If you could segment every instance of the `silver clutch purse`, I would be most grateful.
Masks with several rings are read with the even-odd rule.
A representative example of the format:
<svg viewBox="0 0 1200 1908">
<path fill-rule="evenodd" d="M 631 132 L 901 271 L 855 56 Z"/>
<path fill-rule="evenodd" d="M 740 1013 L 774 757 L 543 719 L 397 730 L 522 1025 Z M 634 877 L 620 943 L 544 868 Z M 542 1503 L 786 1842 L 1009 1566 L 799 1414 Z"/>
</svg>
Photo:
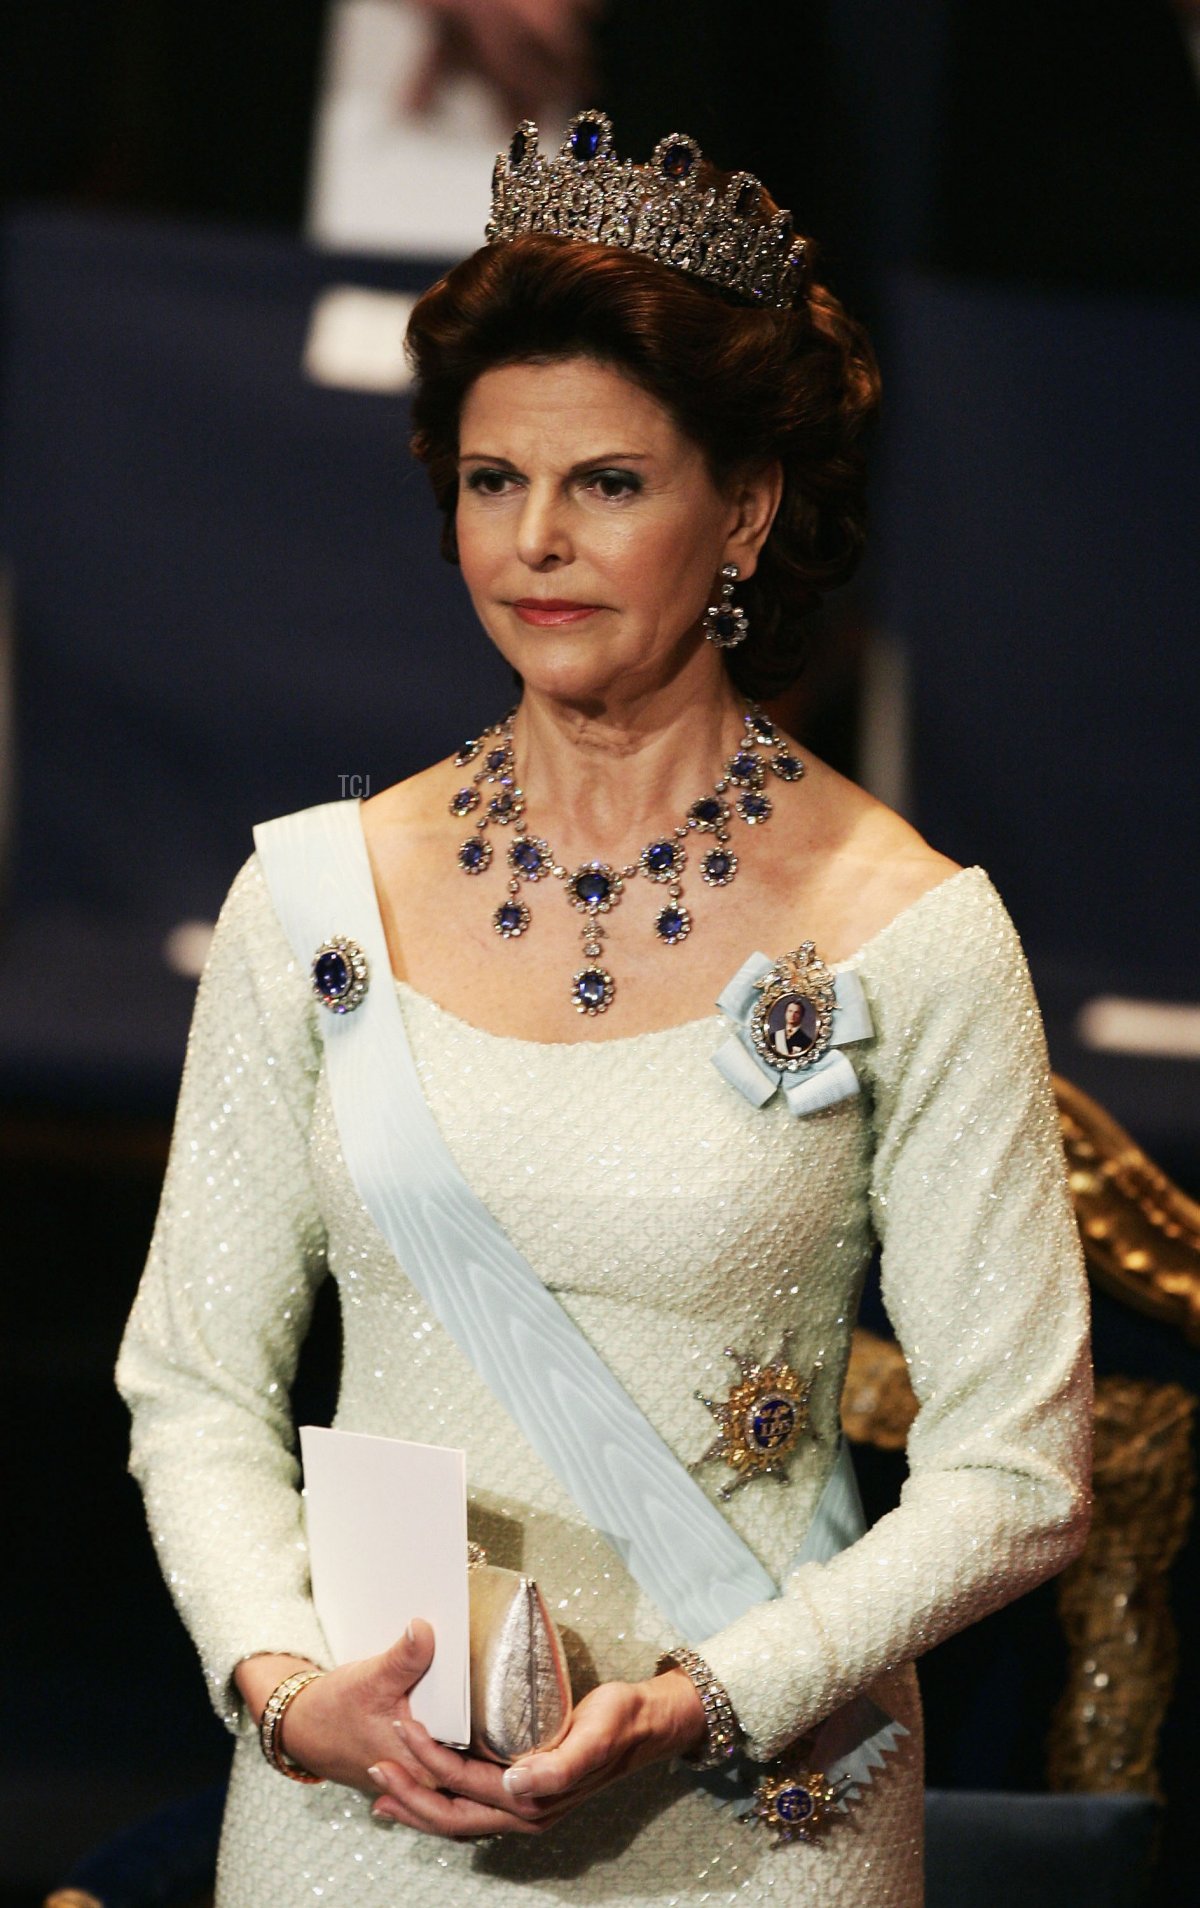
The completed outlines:
<svg viewBox="0 0 1200 1908">
<path fill-rule="evenodd" d="M 481 1547 L 470 1544 L 468 1571 L 470 1643 L 471 1748 L 476 1755 L 504 1765 L 533 1750 L 553 1748 L 566 1732 L 572 1709 L 570 1679 L 561 1638 L 536 1583 L 515 1571 L 489 1564 Z"/>
</svg>

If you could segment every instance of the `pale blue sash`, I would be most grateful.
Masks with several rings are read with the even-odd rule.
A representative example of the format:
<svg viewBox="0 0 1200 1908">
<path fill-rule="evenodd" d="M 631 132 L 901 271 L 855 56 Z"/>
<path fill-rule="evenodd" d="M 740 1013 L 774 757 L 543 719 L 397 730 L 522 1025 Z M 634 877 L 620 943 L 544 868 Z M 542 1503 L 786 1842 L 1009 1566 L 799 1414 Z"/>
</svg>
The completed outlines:
<svg viewBox="0 0 1200 1908">
<path fill-rule="evenodd" d="M 779 1590 L 766 1570 L 669 1448 L 469 1186 L 445 1144 L 424 1097 L 403 1024 L 357 803 L 347 800 L 257 826 L 254 838 L 273 903 L 302 972 L 332 935 L 348 936 L 367 954 L 371 981 L 365 1001 L 351 1014 L 319 1013 L 330 1091 L 346 1166 L 371 1216 L 412 1283 L 554 1475 L 681 1637 L 698 1644 Z M 843 1443 L 806 1539 L 790 1567 L 827 1560 L 863 1533 L 864 1524 L 851 1461 Z"/>
</svg>

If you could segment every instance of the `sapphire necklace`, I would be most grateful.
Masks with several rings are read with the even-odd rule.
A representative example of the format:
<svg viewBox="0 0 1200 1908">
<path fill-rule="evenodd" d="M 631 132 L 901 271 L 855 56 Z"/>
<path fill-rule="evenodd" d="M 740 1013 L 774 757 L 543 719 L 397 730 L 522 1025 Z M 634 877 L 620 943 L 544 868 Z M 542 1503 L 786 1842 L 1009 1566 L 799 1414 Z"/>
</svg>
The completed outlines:
<svg viewBox="0 0 1200 1908">
<path fill-rule="evenodd" d="M 493 845 L 486 832 L 493 826 L 509 828 L 507 898 L 493 911 L 493 929 L 505 940 L 515 940 L 531 928 L 531 909 L 521 897 L 523 885 L 551 879 L 564 883 L 568 904 L 584 916 L 581 932 L 584 966 L 572 976 L 570 999 L 578 1012 L 590 1016 L 606 1012 L 615 997 L 616 983 L 604 962 L 605 918 L 618 905 L 627 882 L 639 875 L 666 888 L 667 899 L 654 919 L 653 931 L 664 946 L 676 946 L 687 938 L 694 921 L 682 901 L 682 875 L 688 859 L 685 844 L 693 834 L 710 838 L 699 857 L 700 879 L 711 888 L 728 887 L 738 872 L 738 857 L 730 844 L 729 825 L 734 811 L 747 826 L 758 827 L 770 820 L 773 804 L 764 790 L 767 767 L 783 782 L 799 781 L 805 770 L 773 722 L 753 703 L 744 712 L 744 737 L 710 791 L 691 804 L 679 826 L 647 843 L 636 860 L 618 867 L 596 859 L 572 868 L 560 863 L 545 838 L 529 834 L 523 791 L 517 782 L 512 729 L 515 711 L 463 744 L 453 760 L 458 768 L 479 761 L 470 783 L 457 790 L 448 807 L 456 819 L 475 814 L 474 831 L 457 850 L 458 866 L 469 876 L 483 875 L 493 860 Z"/>
</svg>

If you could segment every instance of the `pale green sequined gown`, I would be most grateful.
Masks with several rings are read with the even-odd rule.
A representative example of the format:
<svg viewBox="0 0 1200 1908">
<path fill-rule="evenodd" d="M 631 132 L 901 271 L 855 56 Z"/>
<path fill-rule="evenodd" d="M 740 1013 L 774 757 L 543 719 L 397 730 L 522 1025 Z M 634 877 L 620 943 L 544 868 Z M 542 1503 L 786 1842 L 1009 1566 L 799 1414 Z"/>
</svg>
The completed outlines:
<svg viewBox="0 0 1200 1908">
<path fill-rule="evenodd" d="M 464 1174 L 685 1464 L 708 1448 L 715 1425 L 695 1393 L 724 1395 L 732 1376 L 725 1346 L 769 1358 L 790 1328 L 793 1364 L 814 1383 L 813 1435 L 800 1443 L 788 1485 L 764 1478 L 738 1492 L 726 1514 L 777 1579 L 798 1547 L 833 1458 L 839 1395 L 861 1277 L 875 1235 L 884 1241 L 884 1292 L 921 1401 L 902 1506 L 833 1563 L 799 1570 L 784 1595 L 699 1646 L 730 1691 L 755 1754 L 765 1759 L 866 1684 L 912 1732 L 860 1806 L 816 1844 L 775 1849 L 681 1770 L 645 1770 L 608 1791 L 549 1836 L 473 1847 L 375 1824 L 357 1792 L 294 1785 L 267 1768 L 230 1695 L 233 1665 L 254 1650 L 326 1657 L 311 1607 L 287 1391 L 316 1286 L 327 1268 L 339 1283 L 346 1351 L 337 1423 L 348 1429 L 466 1447 L 474 1536 L 536 1577 L 598 1678 L 639 1678 L 676 1638 L 508 1420 L 406 1279 L 347 1178 L 328 1097 L 314 1005 L 252 859 L 230 892 L 201 989 L 161 1215 L 118 1373 L 134 1415 L 133 1457 L 166 1576 L 199 1648 L 217 1707 L 240 1729 L 218 1881 L 220 1908 L 455 1908 L 573 1901 L 617 1904 L 786 1903 L 791 1908 L 917 1908 L 921 1900 L 920 1716 L 910 1659 L 930 1644 L 1059 1569 L 1077 1547 L 1084 1518 L 1089 1411 L 1085 1293 L 1036 1010 L 1012 926 L 983 873 L 962 871 L 906 910 L 853 958 L 875 1015 L 875 1039 L 848 1049 L 863 1086 L 857 1098 L 797 1121 L 777 1097 L 756 1111 L 709 1064 L 725 1030 L 718 1018 L 591 1045 L 542 1045 L 480 1033 L 403 986 L 403 1014 L 433 1114 Z M 727 1474 L 710 1464 L 699 1475 L 714 1494 Z"/>
</svg>

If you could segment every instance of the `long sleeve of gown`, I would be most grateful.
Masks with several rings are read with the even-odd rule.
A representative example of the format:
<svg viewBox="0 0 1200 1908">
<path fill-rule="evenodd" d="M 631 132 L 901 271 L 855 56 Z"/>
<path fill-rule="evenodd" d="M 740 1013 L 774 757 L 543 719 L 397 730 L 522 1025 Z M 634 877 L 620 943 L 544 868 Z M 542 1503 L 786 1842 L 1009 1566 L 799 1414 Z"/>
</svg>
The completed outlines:
<svg viewBox="0 0 1200 1908">
<path fill-rule="evenodd" d="M 284 1651 L 321 1660 L 326 1647 L 311 1601 L 288 1390 L 324 1267 L 324 1236 L 308 1166 L 308 1129 L 319 1058 L 306 987 L 267 899 L 261 874 L 253 858 L 235 880 L 221 914 L 197 998 L 169 1163 L 149 1259 L 120 1353 L 116 1380 L 132 1414 L 131 1468 L 142 1486 L 151 1531 L 169 1587 L 199 1650 L 214 1704 L 232 1728 L 241 1721 L 231 1673 L 239 1660 L 257 1651 Z"/>
<path fill-rule="evenodd" d="M 898 1507 L 837 1559 L 793 1571 L 778 1601 L 760 1605 L 698 1647 L 731 1695 L 754 1756 L 767 1760 L 874 1679 L 1057 1572 L 1077 1551 L 1086 1533 L 1091 1419 L 1086 1294 L 1078 1237 L 1069 1203 L 1040 1020 L 1017 937 L 987 877 L 972 869 L 948 885 L 945 905 L 923 911 L 930 931 L 904 934 L 902 963 L 891 958 L 889 929 L 870 943 L 857 964 L 876 1017 L 876 1039 L 853 1052 L 873 1109 L 872 1212 L 883 1251 L 883 1297 L 907 1359 L 920 1409 L 908 1442 L 909 1473 Z"/>
</svg>

